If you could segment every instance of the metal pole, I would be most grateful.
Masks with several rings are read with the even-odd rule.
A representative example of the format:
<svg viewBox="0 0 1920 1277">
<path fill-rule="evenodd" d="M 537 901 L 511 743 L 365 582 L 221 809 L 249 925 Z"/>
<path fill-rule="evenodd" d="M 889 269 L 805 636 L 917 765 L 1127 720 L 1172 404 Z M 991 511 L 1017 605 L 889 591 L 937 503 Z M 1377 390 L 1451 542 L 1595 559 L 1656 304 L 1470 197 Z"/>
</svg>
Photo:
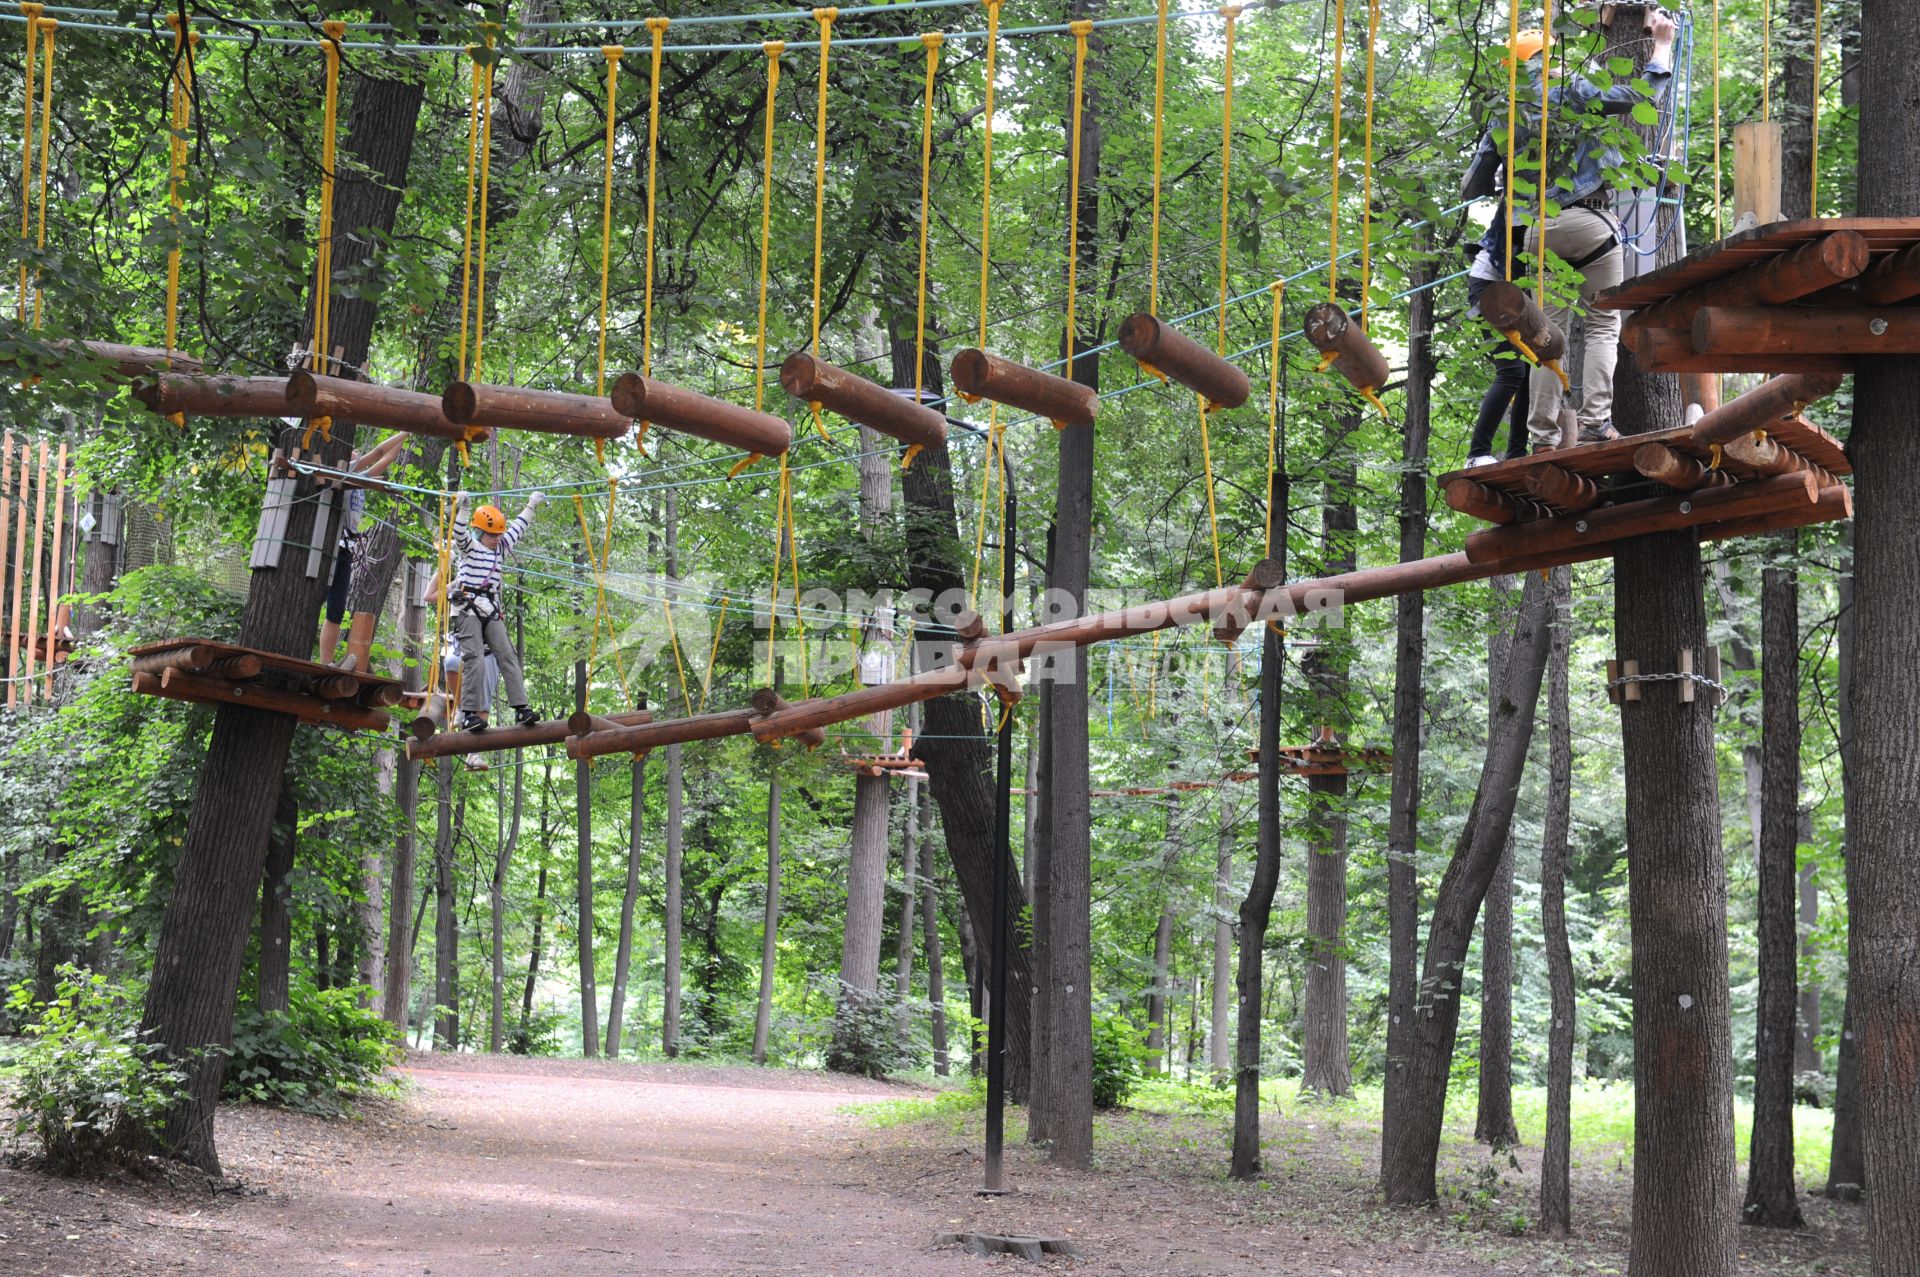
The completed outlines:
<svg viewBox="0 0 1920 1277">
<path fill-rule="evenodd" d="M 998 735 L 994 848 L 992 947 L 989 1002 L 985 1170 L 983 1194 L 1005 1194 L 1003 1158 L 1005 1105 L 1005 1038 L 1007 1001 L 1009 870 L 1012 854 L 1010 839 L 1013 715 L 1004 711 Z M 1014 628 L 1013 601 L 1008 584 L 1014 580 L 1016 568 L 1013 546 L 1016 538 L 1017 506 L 1008 465 L 1002 457 L 1002 470 L 1005 525 L 1002 553 L 1002 631 Z"/>
</svg>

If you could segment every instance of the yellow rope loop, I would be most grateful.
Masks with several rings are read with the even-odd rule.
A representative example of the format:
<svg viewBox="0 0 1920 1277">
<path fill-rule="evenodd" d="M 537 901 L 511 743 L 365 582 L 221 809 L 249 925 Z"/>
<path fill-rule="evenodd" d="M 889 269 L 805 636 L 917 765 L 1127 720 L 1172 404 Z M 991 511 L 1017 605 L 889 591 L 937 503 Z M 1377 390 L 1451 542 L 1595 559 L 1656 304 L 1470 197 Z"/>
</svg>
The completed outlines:
<svg viewBox="0 0 1920 1277">
<path fill-rule="evenodd" d="M 1710 460 L 1707 468 L 1711 471 L 1718 470 L 1722 467 L 1723 455 L 1722 444 L 1714 443 L 1710 445 Z"/>
<path fill-rule="evenodd" d="M 1149 289 L 1148 313 L 1157 316 L 1163 161 L 1166 45 L 1168 14 L 1168 0 L 1157 0 L 1154 71 L 1155 87 L 1153 116 L 1152 183 L 1150 231 Z"/>
<path fill-rule="evenodd" d="M 900 467 L 902 471 L 910 469 L 914 460 L 924 451 L 924 445 L 917 443 L 910 445 L 903 455 Z"/>
<path fill-rule="evenodd" d="M 914 388 L 916 405 L 921 404 L 924 385 L 925 334 L 928 287 L 928 253 L 930 210 L 930 179 L 935 78 L 941 49 L 946 38 L 941 32 L 927 32 L 920 37 L 925 53 L 921 155 L 920 210 L 919 225 Z M 904 470 L 921 449 L 917 445 L 910 449 L 902 465 Z"/>
<path fill-rule="evenodd" d="M 978 347 L 985 348 L 987 340 L 991 242 L 991 223 L 994 125 L 999 18 L 1003 0 L 985 0 L 987 15 L 987 32 L 984 75 L 982 177 Z M 962 393 L 968 404 L 979 403 L 980 396 Z"/>
<path fill-rule="evenodd" d="M 1504 337 L 1531 364 L 1538 366 L 1541 362 L 1537 354 L 1516 328 L 1510 328 L 1501 330 Z"/>
<path fill-rule="evenodd" d="M 723 635 L 730 597 L 723 593 L 708 658 L 702 679 L 702 696 L 700 704 L 700 712 L 705 713 L 708 704 L 713 671 L 717 661 L 717 654 Z"/>
<path fill-rule="evenodd" d="M 642 376 L 649 376 L 651 371 L 653 300 L 655 273 L 655 244 L 657 168 L 661 82 L 664 37 L 670 21 L 667 17 L 655 16 L 646 19 L 645 26 L 651 37 L 646 214 L 643 299 Z"/>
<path fill-rule="evenodd" d="M 496 62 L 489 56 L 483 70 L 480 109 L 480 164 L 478 176 L 478 227 L 476 257 L 473 360 L 469 380 L 482 381 L 486 311 L 485 307 L 489 221 L 489 197 L 491 158 L 492 107 Z M 485 23 L 487 48 L 492 49 L 496 27 Z"/>
<path fill-rule="evenodd" d="M 604 396 L 610 280 L 610 254 L 616 112 L 620 66 L 626 50 L 621 45 L 606 45 L 600 49 L 606 64 L 606 115 L 603 175 L 602 240 L 596 383 L 595 396 Z M 604 467 L 604 448 L 601 441 L 596 439 L 596 459 Z"/>
<path fill-rule="evenodd" d="M 1068 214 L 1069 229 L 1065 318 L 1065 356 L 1063 372 L 1070 378 L 1074 376 L 1077 330 L 1077 266 L 1080 222 L 1079 201 L 1082 158 L 1082 129 L 1085 69 L 1089 38 L 1094 28 L 1090 20 L 1081 19 L 1071 23 L 1069 29 L 1074 38 L 1074 62 L 1072 96 Z M 1054 421 L 1055 428 L 1064 428 L 1064 422 Z"/>
<path fill-rule="evenodd" d="M 764 454 L 755 452 L 747 455 L 733 465 L 727 472 L 727 478 L 731 479 L 743 472 L 760 460 L 764 459 Z"/>
<path fill-rule="evenodd" d="M 1549 371 L 1553 372 L 1560 383 L 1563 393 L 1570 391 L 1570 379 L 1558 360 L 1548 360 L 1544 365 Z"/>
<path fill-rule="evenodd" d="M 1377 410 L 1383 419 L 1390 422 L 1392 419 L 1390 414 L 1378 396 L 1376 388 L 1372 387 L 1361 387 L 1359 392 L 1363 398 Z"/>
<path fill-rule="evenodd" d="M 1240 5 L 1228 5 L 1217 10 L 1224 21 L 1223 114 L 1220 213 L 1219 289 L 1216 350 L 1223 356 L 1226 352 L 1226 331 L 1229 290 L 1229 226 L 1231 153 L 1233 130 L 1234 88 L 1234 60 L 1238 19 L 1243 11 Z"/>
<path fill-rule="evenodd" d="M 824 257 L 824 219 L 829 73 L 832 27 L 838 16 L 838 8 L 821 6 L 811 12 L 819 27 L 819 58 L 815 136 L 812 302 L 810 351 L 817 359 L 820 348 L 821 307 Z M 821 406 L 814 402 L 810 407 L 813 425 L 823 440 L 829 439 L 821 417 Z"/>
<path fill-rule="evenodd" d="M 1550 112 L 1550 75 L 1553 51 L 1553 0 L 1543 0 L 1543 15 L 1541 61 L 1540 136 L 1539 169 L 1536 177 L 1538 189 L 1538 214 L 1535 225 L 1541 240 L 1535 254 L 1537 271 L 1536 302 L 1543 310 L 1546 305 L 1547 253 L 1545 238 L 1548 216 L 1548 136 Z M 1567 379 L 1561 374 L 1563 389 L 1570 389 Z"/>
<path fill-rule="evenodd" d="M 992 481 L 1000 469 L 1004 453 L 1004 427 L 1000 419 L 1000 406 L 996 403 L 991 406 L 983 467 L 978 515 L 974 561 L 969 592 L 969 605 L 977 608 L 979 587 L 981 583 L 984 547 L 984 535 L 987 522 Z"/>
<path fill-rule="evenodd" d="M 1368 328 L 1370 311 L 1371 273 L 1371 204 L 1373 184 L 1373 131 L 1375 108 L 1376 55 L 1381 14 L 1380 0 L 1369 0 L 1368 37 L 1366 56 L 1364 93 L 1362 225 L 1359 267 L 1360 281 L 1360 304 L 1359 325 L 1363 331 Z"/>
<path fill-rule="evenodd" d="M 40 133 L 38 189 L 38 225 L 36 245 L 38 251 L 44 253 L 46 245 L 46 231 L 55 48 L 55 33 L 60 23 L 50 18 L 40 18 L 37 25 L 44 32 L 43 85 L 40 115 Z M 42 296 L 39 286 L 39 272 L 37 264 L 34 270 L 33 307 L 33 328 L 40 329 L 42 314 Z"/>
<path fill-rule="evenodd" d="M 1322 374 L 1334 365 L 1338 358 L 1338 351 L 1324 352 L 1314 371 Z"/>
<path fill-rule="evenodd" d="M 1270 497 L 1277 468 L 1278 409 L 1281 367 L 1281 334 L 1285 287 L 1285 280 L 1279 280 L 1270 285 L 1272 300 L 1272 315 L 1270 341 L 1270 379 L 1267 420 L 1268 434 L 1267 459 L 1267 483 L 1263 499 Z M 1266 548 L 1263 557 L 1272 557 L 1272 521 L 1269 517 L 1267 524 Z"/>
<path fill-rule="evenodd" d="M 470 439 L 464 437 L 454 443 L 463 468 L 471 468 Z"/>
<path fill-rule="evenodd" d="M 32 165 L 35 105 L 35 62 L 39 41 L 39 20 L 44 8 L 40 3 L 26 3 L 19 6 L 24 19 L 26 42 L 23 66 L 22 190 L 20 222 L 20 239 L 23 252 L 19 270 L 18 318 L 23 324 L 26 320 L 29 270 L 24 251 L 28 240 L 31 223 L 31 191 L 30 176 Z M 177 15 L 169 15 L 170 24 L 177 19 Z"/>
<path fill-rule="evenodd" d="M 1339 247 L 1339 192 L 1341 144 L 1342 97 L 1346 0 L 1335 0 L 1334 27 L 1334 65 L 1332 87 L 1332 109 L 1331 124 L 1332 148 L 1331 161 L 1328 300 L 1337 301 Z"/>
<path fill-rule="evenodd" d="M 761 46 L 767 59 L 765 116 L 763 142 L 761 229 L 755 359 L 755 410 L 763 410 L 765 394 L 767 316 L 769 275 L 773 149 L 775 136 L 776 95 L 780 76 L 780 58 L 786 47 L 785 41 L 769 40 Z M 759 459 L 760 454 L 753 454 L 728 471 L 731 478 Z"/>
<path fill-rule="evenodd" d="M 1164 385 L 1172 385 L 1171 381 L 1164 373 L 1145 361 L 1136 360 L 1136 364 L 1142 374 L 1158 380 Z"/>
<path fill-rule="evenodd" d="M 693 707 L 681 647 L 673 617 L 671 600 L 667 600 L 664 605 L 665 617 L 669 633 L 671 650 L 674 657 L 678 680 L 688 715 L 693 716 Z"/>
</svg>

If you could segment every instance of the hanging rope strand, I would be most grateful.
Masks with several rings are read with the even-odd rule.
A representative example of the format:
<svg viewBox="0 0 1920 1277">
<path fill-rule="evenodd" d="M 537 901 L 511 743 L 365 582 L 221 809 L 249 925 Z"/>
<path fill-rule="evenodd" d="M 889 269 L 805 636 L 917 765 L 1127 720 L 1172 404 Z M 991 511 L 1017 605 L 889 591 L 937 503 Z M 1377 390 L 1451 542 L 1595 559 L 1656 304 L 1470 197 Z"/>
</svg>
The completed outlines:
<svg viewBox="0 0 1920 1277">
<path fill-rule="evenodd" d="M 39 24 L 43 6 L 38 3 L 26 3 L 19 7 L 24 16 L 26 41 L 23 65 L 23 105 L 20 236 L 22 253 L 19 269 L 18 302 L 18 320 L 26 322 L 29 285 L 29 268 L 25 253 L 31 225 L 31 180 L 35 118 L 35 63 L 39 39 Z"/>
<path fill-rule="evenodd" d="M 40 134 L 36 249 L 44 255 L 46 237 L 55 47 L 54 43 L 58 22 L 50 18 L 40 18 L 39 24 L 44 33 L 43 76 L 43 93 L 40 112 Z M 42 295 L 39 286 L 39 270 L 37 265 L 34 270 L 33 307 L 33 327 L 37 331 L 41 327 Z"/>
<path fill-rule="evenodd" d="M 460 327 L 456 363 L 456 374 L 465 377 L 470 334 L 473 254 L 475 234 L 474 222 L 479 170 L 479 136 L 483 75 L 479 46 L 468 46 L 471 59 L 470 80 L 468 168 L 466 187 L 466 212 L 463 233 Z"/>
<path fill-rule="evenodd" d="M 1223 105 L 1219 246 L 1218 263 L 1219 304 L 1216 309 L 1216 351 L 1224 357 L 1226 351 L 1226 323 L 1229 294 L 1229 245 L 1231 178 L 1231 150 L 1233 126 L 1234 55 L 1240 6 L 1228 5 L 1218 10 L 1224 21 Z M 1203 394 L 1197 397 L 1200 436 L 1210 537 L 1217 588 L 1224 580 L 1214 473 L 1211 456 L 1210 429 L 1211 406 Z"/>
<path fill-rule="evenodd" d="M 481 105 L 480 164 L 478 179 L 478 218 L 475 289 L 473 362 L 467 379 L 478 382 L 483 379 L 489 215 L 489 195 L 491 160 L 492 105 L 496 64 L 493 57 L 489 56 L 484 67 Z M 489 29 L 486 37 L 489 55 L 493 46 L 493 31 Z"/>
<path fill-rule="evenodd" d="M 172 240 L 167 259 L 165 332 L 165 348 L 170 356 L 177 348 L 178 330 L 178 303 L 182 253 L 180 241 L 184 198 L 182 193 L 188 156 L 188 130 L 190 125 L 194 75 L 193 58 L 198 36 L 187 28 L 179 13 L 169 13 L 165 19 L 174 32 L 174 67 L 171 83 L 171 114 L 172 136 L 169 173 L 169 203 Z M 184 425 L 184 413 L 175 413 L 172 418 L 176 424 Z"/>
<path fill-rule="evenodd" d="M 983 125 L 979 328 L 977 345 L 984 349 L 987 343 L 991 240 L 991 223 L 995 94 L 999 18 L 1002 0 L 985 0 L 987 15 L 987 35 L 984 72 Z M 977 402 L 977 397 L 967 396 L 969 402 Z"/>
<path fill-rule="evenodd" d="M 1157 317 L 1164 133 L 1165 75 L 1168 10 L 1168 0 L 1158 0 L 1155 36 L 1155 92 L 1153 114 L 1152 185 L 1150 232 L 1148 313 Z"/>
<path fill-rule="evenodd" d="M 1270 341 L 1270 382 L 1268 400 L 1267 480 L 1266 495 L 1270 500 L 1277 468 L 1278 411 L 1281 373 L 1281 336 L 1285 281 L 1280 279 L 1270 286 L 1272 297 L 1272 319 Z M 1273 556 L 1272 516 L 1267 521 L 1265 559 Z"/>
<path fill-rule="evenodd" d="M 1824 5 L 1823 0 L 1814 0 L 1814 26 L 1811 77 L 1811 102 L 1809 131 L 1810 153 L 1810 175 L 1808 217 L 1818 217 L 1819 162 L 1820 140 L 1819 132 L 1821 89 L 1820 77 L 1822 60 Z M 49 58 L 52 56 L 49 42 Z"/>
<path fill-rule="evenodd" d="M 1550 71 L 1554 48 L 1553 27 L 1554 17 L 1553 0 L 1544 0 L 1541 60 L 1540 135 L 1539 168 L 1536 175 L 1538 202 L 1536 228 L 1540 241 L 1535 253 L 1537 273 L 1536 284 L 1536 304 L 1544 310 L 1546 306 L 1547 254 L 1544 241 L 1548 219 L 1548 142 L 1550 107 Z"/>
<path fill-rule="evenodd" d="M 1341 146 L 1342 97 L 1346 0 L 1335 0 L 1334 27 L 1334 57 L 1331 130 L 1332 142 L 1330 192 L 1329 264 L 1328 301 L 1337 301 L 1337 289 L 1339 253 L 1339 193 Z"/>
<path fill-rule="evenodd" d="M 823 7 L 813 10 L 813 17 L 819 25 L 819 58 L 815 134 L 813 260 L 810 351 L 817 359 L 820 349 L 820 333 L 822 317 L 822 285 L 824 262 L 824 232 L 829 72 L 832 26 L 838 15 L 838 8 Z M 816 431 L 824 441 L 829 438 L 822 419 L 822 405 L 816 401 L 809 404 L 812 422 Z"/>
<path fill-rule="evenodd" d="M 1074 61 L 1069 149 L 1069 172 L 1067 286 L 1065 313 L 1065 349 L 1064 372 L 1069 378 L 1074 375 L 1077 328 L 1077 272 L 1080 216 L 1079 205 L 1082 147 L 1082 127 L 1085 67 L 1088 51 L 1088 40 L 1093 28 L 1092 21 L 1083 19 L 1069 24 L 1074 40 Z"/>
<path fill-rule="evenodd" d="M 1368 33 L 1365 68 L 1362 178 L 1363 184 L 1361 240 L 1359 259 L 1360 293 L 1360 325 L 1363 330 L 1368 327 L 1370 312 L 1371 268 L 1371 220 L 1373 141 L 1375 106 L 1376 59 L 1381 12 L 1380 0 L 1369 0 Z"/>
<path fill-rule="evenodd" d="M 655 273 L 655 243 L 658 146 L 663 42 L 670 19 L 657 16 L 646 19 L 646 27 L 651 37 L 645 246 L 644 255 L 642 376 L 650 376 L 653 344 L 651 340 Z"/>
<path fill-rule="evenodd" d="M 1504 278 L 1508 283 L 1513 279 L 1514 234 L 1514 192 L 1516 168 L 1518 93 L 1518 46 L 1520 27 L 1520 0 L 1511 0 L 1507 57 L 1508 84 L 1506 128 L 1506 167 L 1507 179 L 1504 185 Z"/>
<path fill-rule="evenodd" d="M 1712 15 L 1712 86 L 1715 240 L 1724 237 L 1724 208 L 1723 185 L 1721 84 L 1720 62 L 1721 0 L 1713 0 Z"/>
<path fill-rule="evenodd" d="M 917 405 L 924 400 L 925 335 L 928 292 L 928 254 L 930 211 L 930 182 L 935 78 L 940 54 L 945 38 L 941 32 L 929 32 L 920 36 L 925 52 L 919 213 L 914 386 L 914 400 Z M 921 449 L 921 445 L 913 444 L 902 461 L 902 469 L 906 468 Z"/>
<path fill-rule="evenodd" d="M 1763 122 L 1770 120 L 1771 55 L 1771 32 L 1772 0 L 1763 0 L 1761 94 L 1761 118 Z"/>
<path fill-rule="evenodd" d="M 339 42 L 347 30 L 343 21 L 330 20 L 321 24 L 328 39 L 323 47 L 325 78 L 320 167 L 320 191 L 316 226 L 315 271 L 313 286 L 313 313 L 309 365 L 315 373 L 324 374 L 331 369 L 330 304 L 332 276 L 333 216 L 337 152 L 337 125 L 340 61 Z M 310 418 L 301 445 L 308 447 L 316 430 L 325 438 L 331 440 L 331 417 L 322 415 Z"/>
<path fill-rule="evenodd" d="M 601 52 L 607 64 L 606 87 L 607 98 L 603 174 L 602 241 L 595 395 L 605 395 L 605 376 L 607 349 L 610 282 L 610 256 L 616 112 L 620 70 L 625 51 L 623 45 L 602 46 Z"/>
</svg>

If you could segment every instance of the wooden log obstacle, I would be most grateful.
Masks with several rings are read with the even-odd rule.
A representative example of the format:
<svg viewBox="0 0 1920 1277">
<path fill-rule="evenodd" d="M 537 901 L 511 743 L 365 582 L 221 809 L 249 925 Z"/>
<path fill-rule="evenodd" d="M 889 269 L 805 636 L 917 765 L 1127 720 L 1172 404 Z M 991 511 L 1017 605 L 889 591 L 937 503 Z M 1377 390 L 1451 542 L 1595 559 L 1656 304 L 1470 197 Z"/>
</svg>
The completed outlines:
<svg viewBox="0 0 1920 1277">
<path fill-rule="evenodd" d="M 604 440 L 619 439 L 629 431 L 633 420 L 620 412 L 604 397 L 571 393 L 458 381 L 446 387 L 439 404 L 446 419 L 460 426 L 518 429 Z"/>
<path fill-rule="evenodd" d="M 1092 388 L 1070 379 L 1029 367 L 976 348 L 965 348 L 954 357 L 949 370 L 955 388 L 970 400 L 990 400 L 1052 421 L 1057 427 L 1094 425 L 1098 407 L 1098 395 Z"/>
<path fill-rule="evenodd" d="M 945 415 L 803 351 L 790 355 L 781 366 L 779 377 L 782 387 L 794 398 L 837 414 L 918 449 L 943 446 L 948 433 Z"/>
<path fill-rule="evenodd" d="M 761 457 L 785 453 L 792 445 L 792 427 L 781 418 L 630 372 L 619 376 L 610 395 L 612 406 L 620 415 L 643 424 L 659 426 L 731 446 Z"/>
<path fill-rule="evenodd" d="M 1276 761 L 1281 774 L 1295 777 L 1342 776 L 1360 772 L 1377 772 L 1391 769 L 1392 753 L 1388 749 L 1352 747 L 1341 741 L 1331 727 L 1322 726 L 1308 745 L 1282 747 L 1277 750 Z M 1248 751 L 1251 759 L 1257 763 L 1261 752 L 1256 748 Z"/>
<path fill-rule="evenodd" d="M 1633 312 L 1622 335 L 1641 363 L 1651 371 L 1832 374 L 1848 372 L 1859 356 L 1920 354 L 1920 273 L 1920 217 L 1806 219 L 1776 222 L 1741 232 L 1604 293 L 1595 305 Z"/>
<path fill-rule="evenodd" d="M 1509 281 L 1497 281 L 1488 285 L 1479 298 L 1479 309 L 1482 316 L 1493 327 L 1518 345 L 1537 362 L 1544 364 L 1564 358 L 1566 344 L 1565 335 L 1549 321 L 1532 295 L 1519 285 Z"/>
<path fill-rule="evenodd" d="M 191 416 L 241 417 L 280 417 L 288 414 L 287 380 L 277 376 L 240 376 L 194 372 L 165 372 L 136 382 L 131 394 L 150 410 L 163 416 L 181 413 Z"/>
<path fill-rule="evenodd" d="M 456 442 L 482 441 L 491 437 L 491 430 L 457 424 L 445 416 L 440 397 L 422 392 L 296 370 L 286 379 L 285 396 L 291 414 L 310 418 L 330 417 Z"/>
<path fill-rule="evenodd" d="M 1390 368 L 1388 361 L 1355 319 L 1339 304 L 1329 301 L 1316 304 L 1307 313 L 1303 327 L 1306 337 L 1323 355 L 1323 366 L 1330 366 L 1339 373 L 1357 390 L 1378 406 L 1378 393 L 1388 379 Z"/>
<path fill-rule="evenodd" d="M 1251 383 L 1245 372 L 1215 352 L 1147 312 L 1141 312 L 1130 316 L 1119 326 L 1118 345 L 1151 372 L 1158 373 L 1194 391 L 1208 402 L 1210 409 L 1232 409 L 1245 404 L 1251 393 Z"/>
<path fill-rule="evenodd" d="M 391 719 L 384 710 L 400 702 L 402 691 L 399 681 L 387 677 L 349 671 L 285 655 L 207 639 L 182 638 L 133 649 L 131 689 L 137 693 L 202 704 L 232 704 L 290 715 L 305 723 L 330 725 L 353 731 L 385 731 Z"/>
<path fill-rule="evenodd" d="M 107 380 L 130 381 L 164 369 L 179 372 L 199 372 L 202 366 L 198 358 L 180 351 L 99 341 L 63 340 L 44 343 L 51 360 L 30 358 L 26 361 L 29 373 L 38 373 L 68 362 L 86 369 L 98 368 Z M 16 365 L 22 362 L 17 353 L 0 359 L 0 364 Z"/>
</svg>

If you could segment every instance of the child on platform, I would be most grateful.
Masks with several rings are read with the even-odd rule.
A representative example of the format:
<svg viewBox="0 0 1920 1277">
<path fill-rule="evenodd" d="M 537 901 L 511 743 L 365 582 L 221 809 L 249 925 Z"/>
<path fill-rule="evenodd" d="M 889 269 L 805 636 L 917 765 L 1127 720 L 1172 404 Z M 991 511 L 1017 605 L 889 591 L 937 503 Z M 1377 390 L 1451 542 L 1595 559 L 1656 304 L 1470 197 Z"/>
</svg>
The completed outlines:
<svg viewBox="0 0 1920 1277">
<path fill-rule="evenodd" d="M 1467 469 L 1496 463 L 1492 443 L 1503 419 L 1510 423 L 1505 458 L 1526 456 L 1529 366 L 1514 345 L 1501 336 L 1492 345 L 1489 354 L 1495 372 L 1484 393 L 1468 449 Z M 1477 313 L 1480 296 L 1490 284 L 1504 279 L 1507 247 L 1504 208 L 1496 211 L 1491 227 L 1474 246 L 1467 282 L 1468 307 Z"/>
<path fill-rule="evenodd" d="M 366 488 L 348 487 L 342 489 L 342 519 L 325 606 L 325 615 L 320 637 L 320 663 L 332 664 L 338 647 L 342 623 L 345 619 L 353 575 L 360 562 L 364 534 L 360 527 L 365 508 Z M 347 466 L 353 475 L 375 480 L 384 476 L 399 456 L 409 437 L 398 431 L 365 454 L 354 453 Z M 360 667 L 364 672 L 378 616 L 378 608 L 373 612 L 354 615 L 344 668 Z"/>
<path fill-rule="evenodd" d="M 480 676 L 488 654 L 494 658 L 517 725 L 538 723 L 538 715 L 529 707 L 521 663 L 504 623 L 501 590 L 506 557 L 528 529 L 545 495 L 534 491 L 522 512 L 509 524 L 500 508 L 490 504 L 471 509 L 471 495 L 463 492 L 456 502 L 455 539 L 458 555 L 447 594 L 450 627 L 459 644 L 464 668 L 475 676 L 462 679 L 460 730 L 486 731 L 490 704 L 488 679 Z M 437 576 L 428 591 L 428 599 L 438 603 L 442 584 Z"/>
</svg>

